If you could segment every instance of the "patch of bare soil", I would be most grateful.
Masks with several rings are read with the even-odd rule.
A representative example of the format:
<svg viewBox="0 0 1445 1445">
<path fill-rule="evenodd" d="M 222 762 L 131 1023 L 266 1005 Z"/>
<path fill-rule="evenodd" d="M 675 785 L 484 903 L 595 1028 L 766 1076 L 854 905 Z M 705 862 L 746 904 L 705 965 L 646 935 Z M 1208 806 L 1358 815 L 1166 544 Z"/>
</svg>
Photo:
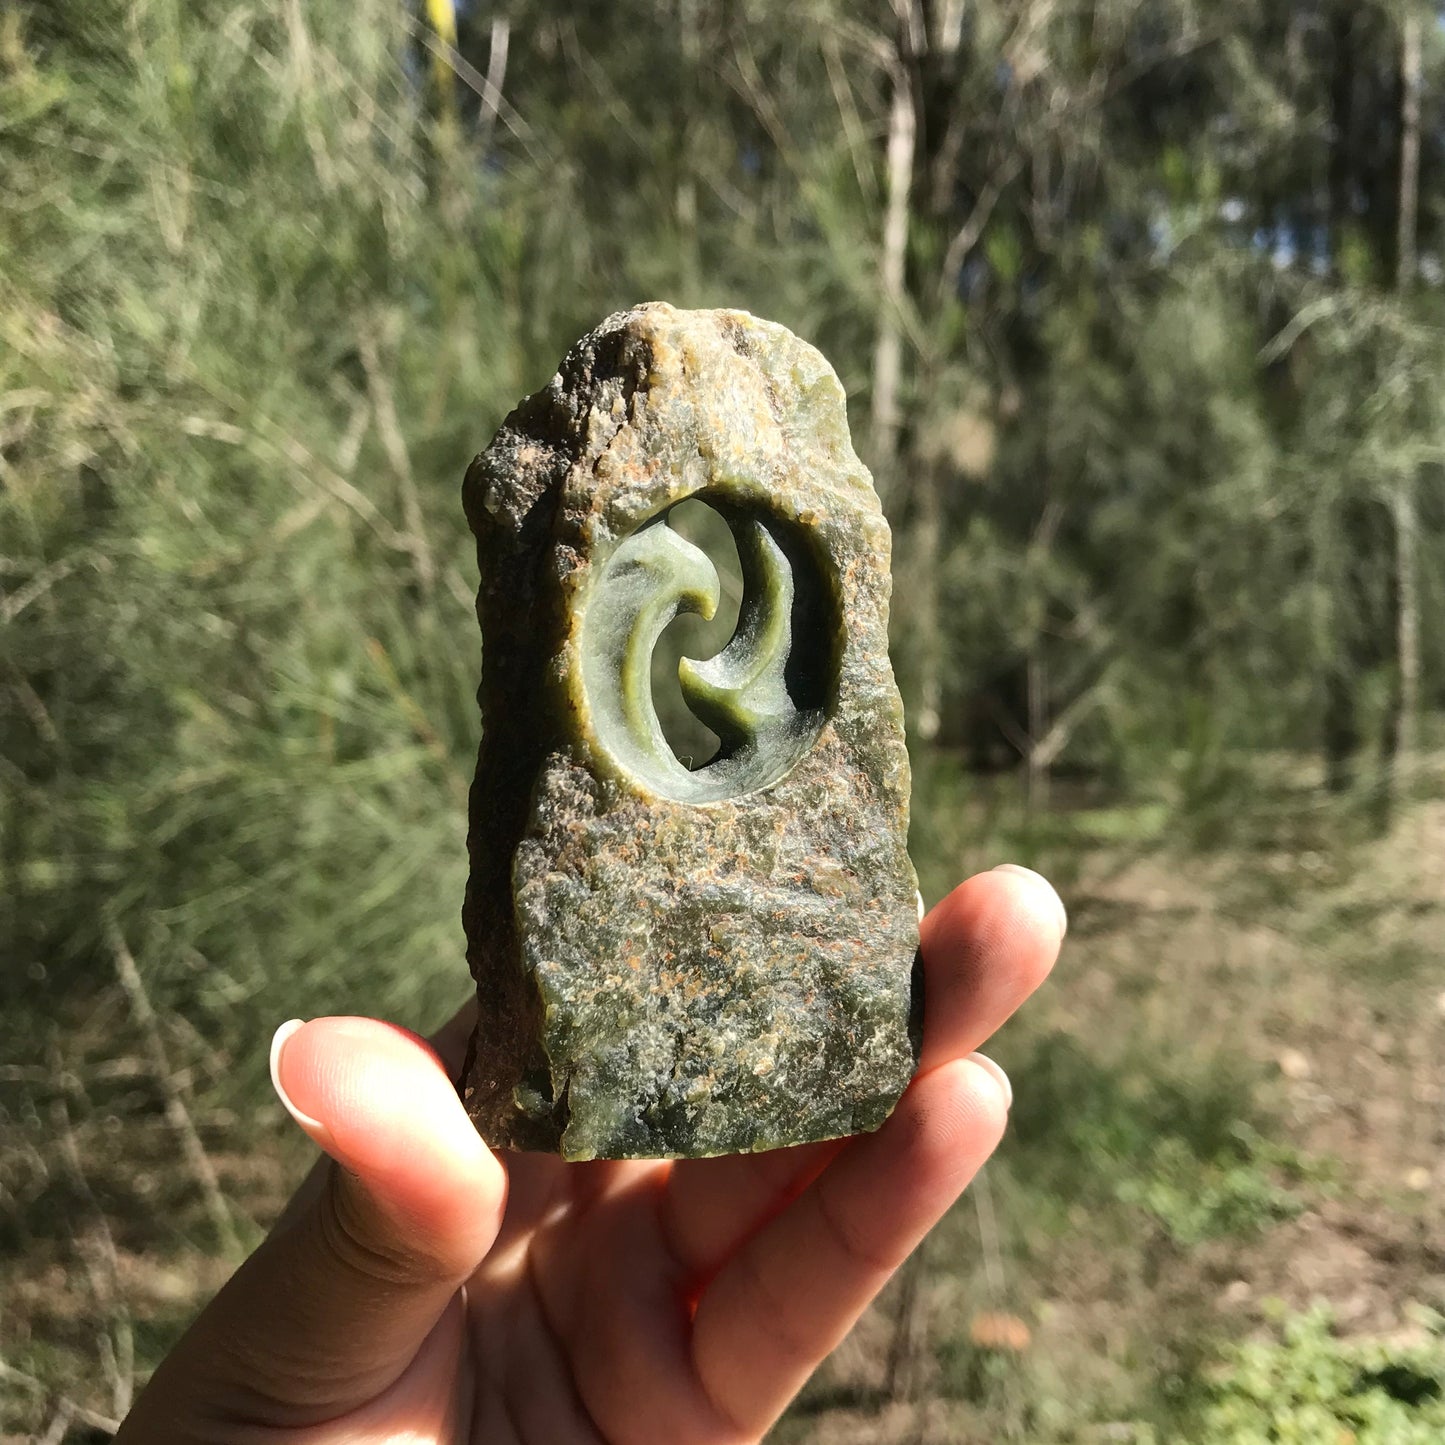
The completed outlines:
<svg viewBox="0 0 1445 1445">
<path fill-rule="evenodd" d="M 1255 858 L 1090 860 L 1069 899 L 1074 925 L 1057 975 L 1030 1008 L 1031 1028 L 1084 1040 L 1103 1054 L 1147 1040 L 1164 1055 L 1248 1069 L 1275 1125 L 1270 1138 L 1319 1169 L 1293 1186 L 1303 1208 L 1256 1235 L 1210 1239 L 1188 1250 L 1168 1243 L 1146 1225 L 1125 1240 L 1099 1234 L 1084 1215 L 1069 1219 L 1072 1235 L 1031 1244 L 1028 1258 L 987 1265 L 988 1232 L 965 1198 L 948 1226 L 970 1237 L 960 1259 L 930 1268 L 922 1305 L 925 1355 L 912 1401 L 890 1399 L 883 1366 L 895 1341 L 896 1296 L 884 1299 L 830 1364 L 778 1439 L 820 1445 L 963 1445 L 1000 1438 L 1053 1439 L 1048 1407 L 1088 1404 L 1058 1435 L 1073 1440 L 1135 1439 L 1131 1426 L 1108 1418 L 1114 1400 L 1123 1416 L 1141 1381 L 1189 1368 L 1190 1349 L 1268 1328 L 1268 1301 L 1299 1311 L 1326 1301 L 1344 1335 L 1414 1337 L 1414 1303 L 1445 1311 L 1445 800 L 1413 808 L 1388 839 L 1339 857 L 1261 853 Z M 1001 1338 L 964 1383 L 965 1401 L 941 1398 L 949 1343 L 1002 1301 L 1028 1335 Z"/>
</svg>

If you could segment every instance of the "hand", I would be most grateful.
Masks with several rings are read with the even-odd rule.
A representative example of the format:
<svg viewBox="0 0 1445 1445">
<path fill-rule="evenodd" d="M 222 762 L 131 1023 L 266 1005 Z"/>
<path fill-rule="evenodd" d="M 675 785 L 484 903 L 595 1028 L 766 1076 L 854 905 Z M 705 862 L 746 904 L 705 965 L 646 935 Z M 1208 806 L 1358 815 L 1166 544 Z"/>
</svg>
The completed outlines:
<svg viewBox="0 0 1445 1445">
<path fill-rule="evenodd" d="M 465 1009 L 431 1046 L 399 1028 L 363 1018 L 328 1018 L 282 1028 L 273 1051 L 273 1076 L 294 1117 L 327 1155 L 269 1237 L 242 1267 L 161 1366 L 117 1437 L 118 1445 L 251 1442 L 279 1445 L 355 1445 L 398 1440 L 429 1445 L 736 1445 L 757 1440 L 992 1152 L 1003 1133 L 1011 1092 L 1001 1069 L 973 1053 L 1048 975 L 1065 929 L 1059 898 L 1036 874 L 1007 866 L 965 882 L 923 920 L 927 1018 L 920 1069 L 893 1115 L 875 1134 L 763 1154 L 691 1161 L 566 1164 L 551 1156 L 493 1155 L 477 1136 L 449 1080 L 475 1015 Z"/>
</svg>

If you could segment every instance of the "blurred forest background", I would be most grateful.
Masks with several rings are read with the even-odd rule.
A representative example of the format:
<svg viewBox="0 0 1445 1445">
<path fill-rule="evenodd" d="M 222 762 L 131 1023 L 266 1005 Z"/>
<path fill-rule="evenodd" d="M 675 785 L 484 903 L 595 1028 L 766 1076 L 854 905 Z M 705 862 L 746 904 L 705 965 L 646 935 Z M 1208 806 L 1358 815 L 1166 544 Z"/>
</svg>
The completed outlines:
<svg viewBox="0 0 1445 1445">
<path fill-rule="evenodd" d="M 479 651 L 460 475 L 506 412 L 606 313 L 642 299 L 743 307 L 791 326 L 833 360 L 895 531 L 895 643 L 915 751 L 915 855 L 930 902 L 965 872 L 1009 857 L 1050 871 L 1072 909 L 1071 941 L 1047 994 L 997 1041 L 1018 1099 L 1002 1154 L 776 1431 L 791 1442 L 1432 1442 L 1445 1430 L 1445 352 L 1445 27 L 1425 0 L 508 0 L 0 0 L 0 1437 L 102 1440 L 158 1357 L 278 1210 L 306 1155 L 266 1090 L 264 1048 L 282 1018 L 363 1011 L 434 1026 L 467 991 L 459 922 Z"/>
</svg>

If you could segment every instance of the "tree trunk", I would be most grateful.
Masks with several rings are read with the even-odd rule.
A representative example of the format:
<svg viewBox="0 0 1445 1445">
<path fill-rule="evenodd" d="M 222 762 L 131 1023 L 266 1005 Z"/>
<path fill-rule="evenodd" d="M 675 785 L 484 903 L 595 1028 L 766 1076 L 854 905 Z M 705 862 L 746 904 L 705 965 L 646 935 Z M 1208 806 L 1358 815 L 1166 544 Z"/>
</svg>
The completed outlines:
<svg viewBox="0 0 1445 1445">
<path fill-rule="evenodd" d="M 915 732 L 920 741 L 933 744 L 939 737 L 942 721 L 945 638 L 942 623 L 939 577 L 943 548 L 943 495 L 945 464 L 936 463 L 917 472 L 917 514 L 912 536 L 912 549 L 907 561 L 907 574 L 914 579 L 911 588 L 917 634 L 918 703 L 914 721 Z"/>
<path fill-rule="evenodd" d="M 1419 533 L 1415 475 L 1411 471 L 1399 479 L 1392 500 L 1396 555 L 1396 644 L 1397 660 L 1393 717 L 1390 729 L 1391 757 L 1397 793 L 1399 776 L 1408 774 L 1418 748 L 1417 736 L 1421 674 L 1420 663 L 1420 622 Z"/>
<path fill-rule="evenodd" d="M 1046 735 L 1049 725 L 1048 702 L 1048 669 L 1039 638 L 1030 650 L 1027 661 L 1027 727 L 1029 746 L 1025 761 L 1026 773 L 1026 797 L 1030 810 L 1042 811 L 1048 807 L 1050 777 L 1049 762 L 1039 745 Z"/>
<path fill-rule="evenodd" d="M 1324 684 L 1322 738 L 1327 784 L 1332 792 L 1343 793 L 1352 786 L 1361 739 L 1358 705 L 1360 674 L 1358 641 L 1347 621 L 1356 562 L 1348 521 L 1351 500 L 1347 493 L 1334 498 L 1332 523 L 1347 554 L 1343 577 L 1335 578 L 1329 602 L 1334 643 Z M 1337 0 L 1332 20 L 1331 144 L 1328 172 L 1328 227 L 1331 279 L 1338 288 L 1346 284 L 1343 263 L 1351 211 L 1353 115 L 1355 7 L 1352 0 Z"/>
<path fill-rule="evenodd" d="M 1332 276 L 1337 283 L 1343 279 L 1341 262 L 1351 211 L 1351 192 L 1353 177 L 1351 149 L 1354 138 L 1354 103 L 1355 69 L 1354 35 L 1356 19 L 1353 0 L 1337 3 L 1331 27 L 1332 48 L 1330 152 L 1328 170 L 1328 227 Z"/>
<path fill-rule="evenodd" d="M 699 250 L 698 197 L 692 134 L 693 87 L 698 79 L 701 51 L 699 0 L 678 0 L 679 37 L 686 81 L 679 103 L 676 119 L 677 167 L 674 209 L 681 250 L 682 291 L 684 305 L 697 305 L 699 296 L 701 265 Z"/>
<path fill-rule="evenodd" d="M 1420 615 L 1416 473 L 1407 463 L 1396 483 L 1392 501 L 1396 563 L 1396 666 L 1394 712 L 1388 735 L 1391 788 L 1398 793 L 1400 776 L 1408 773 L 1416 751 L 1420 684 Z M 1417 278 L 1418 268 L 1418 231 L 1423 71 L 1423 40 L 1421 16 L 1414 10 L 1403 19 L 1402 50 L 1402 94 L 1396 290 L 1405 298 Z"/>
<path fill-rule="evenodd" d="M 886 199 L 880 263 L 880 287 L 878 328 L 874 354 L 870 428 L 873 467 L 879 495 L 887 503 L 894 493 L 901 424 L 900 401 L 903 349 L 902 317 L 906 296 L 906 261 L 910 220 L 910 197 L 917 139 L 917 124 L 909 66 L 900 57 L 894 69 L 886 154 Z"/>
<path fill-rule="evenodd" d="M 1402 23 L 1402 92 L 1397 264 L 1397 289 L 1403 294 L 1414 284 L 1418 271 L 1418 230 L 1423 74 L 1423 38 L 1421 17 L 1416 11 L 1406 15 Z"/>
</svg>

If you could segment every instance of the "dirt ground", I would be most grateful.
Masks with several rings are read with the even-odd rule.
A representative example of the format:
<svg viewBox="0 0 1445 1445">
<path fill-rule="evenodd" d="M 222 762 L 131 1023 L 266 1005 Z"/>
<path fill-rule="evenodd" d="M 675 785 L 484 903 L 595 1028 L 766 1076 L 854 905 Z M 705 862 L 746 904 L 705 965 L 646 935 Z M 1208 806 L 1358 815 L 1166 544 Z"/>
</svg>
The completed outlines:
<svg viewBox="0 0 1445 1445">
<path fill-rule="evenodd" d="M 885 1364 L 898 1347 L 900 1289 L 881 1302 L 827 1366 L 778 1437 L 817 1445 L 964 1445 L 1000 1440 L 1150 1440 L 1130 1423 L 1142 1382 L 1192 1368 L 1205 1343 L 1270 1332 L 1279 1313 L 1328 1303 L 1339 1334 L 1405 1342 L 1421 1336 L 1417 1305 L 1445 1313 L 1445 802 L 1415 809 L 1388 838 L 1346 858 L 1285 854 L 1172 861 L 1095 855 L 1067 892 L 1074 924 L 1063 958 L 1044 995 L 997 1042 L 1012 1069 L 1016 1100 L 1031 1084 L 1014 1062 L 1026 1037 L 1059 1033 L 1093 1042 L 1105 1056 L 1125 1038 L 1132 1048 L 1245 1071 L 1271 1120 L 1271 1137 L 1312 1167 L 1294 1189 L 1298 1211 L 1259 1231 L 1170 1247 L 1143 1225 L 1121 1233 L 1087 1217 L 1041 1242 L 1003 1212 L 1035 1200 L 995 1183 L 987 1212 L 966 1198 L 945 1227 L 956 1237 L 945 1268 L 925 1262 L 919 1370 L 910 1399 L 891 1398 Z M 965 1322 L 990 1367 L 968 1383 L 968 1399 L 952 1399 L 937 1354 Z M 989 1173 L 1009 1176 L 1011 1143 L 1007 1140 Z"/>
<path fill-rule="evenodd" d="M 1133 1441 L 1140 1393 L 1186 1377 L 1214 1342 L 1270 1330 L 1275 1299 L 1296 1310 L 1327 1300 L 1343 1333 L 1407 1337 L 1416 1305 L 1445 1308 L 1445 800 L 1415 807 L 1386 840 L 1335 853 L 1260 850 L 1249 856 L 1090 849 L 1064 887 L 1073 922 L 1062 963 L 1042 996 L 997 1042 L 1021 1103 L 1058 1040 L 1073 1041 L 1098 1067 L 1234 1085 L 1268 1123 L 1254 1126 L 1263 1177 L 1288 1177 L 1288 1208 L 1261 1224 L 1182 1241 L 1148 1211 L 1037 1183 L 1052 1168 L 1047 1118 L 1003 1151 L 930 1243 L 917 1271 L 892 1287 L 820 1373 L 775 1439 L 817 1445 L 961 1445 L 988 1440 Z M 105 996 L 42 1062 L 0 1066 L 0 1442 L 102 1439 L 127 1407 L 146 1361 L 157 1356 L 231 1269 L 193 1174 L 181 1165 L 166 1101 L 117 994 Z M 306 1153 L 268 1101 L 237 1111 L 208 1103 L 232 1062 L 170 1020 L 165 1041 L 243 1250 L 276 1215 Z"/>
</svg>

